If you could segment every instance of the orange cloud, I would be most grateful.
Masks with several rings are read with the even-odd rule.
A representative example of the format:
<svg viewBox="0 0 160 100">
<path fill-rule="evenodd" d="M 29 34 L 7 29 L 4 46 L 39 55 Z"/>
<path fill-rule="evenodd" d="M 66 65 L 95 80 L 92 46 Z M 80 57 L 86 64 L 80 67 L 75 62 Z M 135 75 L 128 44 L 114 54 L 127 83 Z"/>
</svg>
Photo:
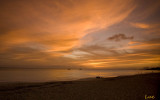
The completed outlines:
<svg viewBox="0 0 160 100">
<path fill-rule="evenodd" d="M 147 29 L 151 27 L 149 24 L 139 23 L 131 23 L 131 25 L 137 28 Z"/>
<path fill-rule="evenodd" d="M 1 23 L 0 28 L 3 30 L 0 30 L 0 46 L 1 44 L 0 52 L 1 56 L 0 58 L 1 66 L 5 65 L 16 66 L 33 66 L 76 66 L 83 65 L 81 66 L 107 67 L 120 66 L 127 65 L 123 63 L 129 62 L 128 66 L 137 63 L 128 58 L 129 49 L 139 48 L 143 46 L 144 47 L 153 46 L 151 47 L 159 46 L 159 44 L 138 44 L 130 42 L 128 46 L 128 40 L 127 43 L 122 42 L 108 41 L 104 41 L 103 44 L 89 45 L 92 39 L 84 41 L 82 38 L 87 35 L 95 32 L 99 30 L 107 29 L 112 26 L 117 24 L 125 20 L 137 6 L 137 2 L 133 0 L 123 0 L 123 2 L 119 0 L 111 0 L 113 1 L 105 0 L 64 0 L 63 2 L 59 0 L 39 0 L 38 2 L 34 0 L 30 1 L 31 0 L 23 1 L 15 0 L 14 2 L 0 1 L 1 7 L 0 21 Z M 149 24 L 139 23 L 131 23 L 135 27 L 147 29 L 151 27 Z M 127 36 L 121 34 L 115 37 L 117 38 L 112 37 L 113 41 L 115 39 L 122 40 L 120 39 L 129 40 L 134 38 L 127 35 Z M 125 54 L 124 61 L 122 56 L 118 56 L 121 54 Z M 132 53 L 135 53 L 134 49 Z M 141 54 L 137 56 L 142 56 Z"/>
<path fill-rule="evenodd" d="M 45 3 L 41 1 L 37 2 L 34 1 L 30 2 L 25 1 L 7 2 L 2 2 L 4 10 L 1 14 L 2 27 L 6 27 L 11 29 L 3 31 L 2 32 L 6 34 L 2 34 L 0 39 L 2 43 L 0 44 L 4 45 L 5 50 L 10 47 L 17 45 L 24 45 L 32 48 L 34 43 L 37 49 L 43 49 L 44 52 L 53 51 L 62 51 L 70 49 L 80 44 L 78 40 L 87 34 L 100 29 L 106 28 L 123 20 L 131 13 L 135 6 L 132 0 L 128 1 L 122 2 L 116 0 L 111 2 L 104 0 L 96 1 L 98 0 L 89 1 L 91 0 L 79 1 L 73 1 L 69 0 L 67 1 L 61 2 L 57 0 L 47 1 Z M 21 5 L 21 9 L 17 8 Z"/>
</svg>

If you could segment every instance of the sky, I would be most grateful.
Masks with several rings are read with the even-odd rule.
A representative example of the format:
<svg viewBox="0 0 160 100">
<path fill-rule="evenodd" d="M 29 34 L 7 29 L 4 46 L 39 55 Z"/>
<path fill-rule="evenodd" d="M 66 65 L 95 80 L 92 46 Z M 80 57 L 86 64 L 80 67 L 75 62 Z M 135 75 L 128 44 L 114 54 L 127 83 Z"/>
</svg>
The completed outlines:
<svg viewBox="0 0 160 100">
<path fill-rule="evenodd" d="M 0 67 L 23 68 L 80 68 L 103 69 L 140 69 L 146 67 L 154 67 L 160 64 L 160 0 L 0 0 Z"/>
</svg>

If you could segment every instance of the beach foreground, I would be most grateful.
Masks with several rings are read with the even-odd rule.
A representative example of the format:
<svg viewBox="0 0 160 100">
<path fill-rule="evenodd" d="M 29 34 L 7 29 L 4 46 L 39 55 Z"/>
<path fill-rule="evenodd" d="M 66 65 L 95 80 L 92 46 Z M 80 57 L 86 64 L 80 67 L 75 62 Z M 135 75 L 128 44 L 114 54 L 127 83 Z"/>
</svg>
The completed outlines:
<svg viewBox="0 0 160 100">
<path fill-rule="evenodd" d="M 150 73 L 152 74 L 147 74 L 128 76 L 123 76 L 111 78 L 88 79 L 84 80 L 71 81 L 55 82 L 35 83 L 0 83 L 0 100 L 146 100 L 160 100 L 160 89 L 159 85 L 160 79 L 160 73 Z"/>
</svg>

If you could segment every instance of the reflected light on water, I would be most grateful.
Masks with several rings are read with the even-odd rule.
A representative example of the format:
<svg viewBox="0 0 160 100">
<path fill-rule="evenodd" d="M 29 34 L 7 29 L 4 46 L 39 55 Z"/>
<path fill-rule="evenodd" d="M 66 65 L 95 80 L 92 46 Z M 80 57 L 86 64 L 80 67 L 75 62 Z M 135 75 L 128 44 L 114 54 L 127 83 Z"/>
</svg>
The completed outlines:
<svg viewBox="0 0 160 100">
<path fill-rule="evenodd" d="M 150 73 L 153 71 L 149 70 L 79 70 L 73 69 L 75 70 L 59 69 L 1 69 L 0 72 L 0 82 L 39 82 L 56 81 L 60 81 L 75 80 L 85 78 L 89 78 L 98 76 L 105 77 L 113 77 L 125 75 L 130 75 L 139 74 Z M 154 72 L 156 72 L 155 70 Z"/>
</svg>

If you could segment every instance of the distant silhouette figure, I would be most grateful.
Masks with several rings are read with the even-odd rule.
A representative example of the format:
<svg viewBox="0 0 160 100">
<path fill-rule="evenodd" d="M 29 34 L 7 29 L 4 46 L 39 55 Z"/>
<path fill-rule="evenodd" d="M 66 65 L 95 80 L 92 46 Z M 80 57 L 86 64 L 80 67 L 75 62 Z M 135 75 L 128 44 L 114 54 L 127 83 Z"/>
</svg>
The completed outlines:
<svg viewBox="0 0 160 100">
<path fill-rule="evenodd" d="M 96 76 L 96 78 L 99 78 L 97 79 L 102 78 L 100 76 Z"/>
</svg>

